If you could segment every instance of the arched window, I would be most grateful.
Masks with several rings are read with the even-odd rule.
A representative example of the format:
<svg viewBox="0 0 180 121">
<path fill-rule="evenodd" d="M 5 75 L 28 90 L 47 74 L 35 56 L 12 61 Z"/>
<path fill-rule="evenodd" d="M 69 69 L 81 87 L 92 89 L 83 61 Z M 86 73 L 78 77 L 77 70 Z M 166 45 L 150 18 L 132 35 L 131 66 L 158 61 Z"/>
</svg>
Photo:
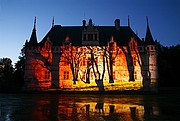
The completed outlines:
<svg viewBox="0 0 180 121">
<path fill-rule="evenodd" d="M 45 80 L 50 80 L 50 71 L 46 70 L 44 75 L 45 77 L 44 76 Z"/>
</svg>

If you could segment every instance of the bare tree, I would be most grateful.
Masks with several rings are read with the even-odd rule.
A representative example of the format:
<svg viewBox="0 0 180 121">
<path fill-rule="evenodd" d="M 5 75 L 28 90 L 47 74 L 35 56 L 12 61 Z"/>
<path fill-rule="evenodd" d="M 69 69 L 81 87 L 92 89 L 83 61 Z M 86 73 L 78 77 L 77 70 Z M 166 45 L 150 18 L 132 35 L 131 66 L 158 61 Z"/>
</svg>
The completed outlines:
<svg viewBox="0 0 180 121">
<path fill-rule="evenodd" d="M 109 77 L 109 83 L 114 83 L 113 72 L 113 66 L 115 62 L 115 60 L 118 54 L 119 50 L 119 48 L 115 45 L 114 38 L 112 35 L 110 42 L 108 43 L 108 47 L 104 48 L 106 49 L 106 56 L 105 54 L 106 59 L 106 63 Z"/>
<path fill-rule="evenodd" d="M 103 50 L 96 53 L 94 52 L 96 51 L 92 50 L 94 49 L 89 47 L 90 51 L 90 59 L 92 66 L 93 73 L 95 78 L 95 81 L 99 89 L 99 91 L 104 91 L 104 86 L 103 82 L 105 71 L 105 57 L 106 49 L 103 49 Z M 98 64 L 98 57 L 102 57 L 102 65 L 103 69 L 101 71 L 102 71 L 101 73 L 99 67 L 100 67 Z M 104 48 L 106 47 L 101 47 Z"/>
<path fill-rule="evenodd" d="M 78 48 L 80 47 L 76 47 L 72 46 L 72 43 L 69 43 L 67 44 L 62 47 L 61 48 L 62 53 L 61 54 L 61 58 L 64 58 L 59 61 L 69 64 L 67 65 L 69 65 L 72 72 L 73 78 L 73 84 L 76 84 L 76 82 L 78 79 L 78 75 L 80 68 L 80 63 L 82 60 L 82 58 L 84 55 L 83 51 L 78 51 Z"/>
<path fill-rule="evenodd" d="M 128 69 L 129 75 L 129 81 L 135 81 L 134 76 L 134 68 L 133 61 L 132 52 L 130 52 L 134 49 L 130 42 L 129 41 L 127 48 L 125 49 L 124 47 L 120 47 L 122 51 L 125 55 Z M 130 39 L 135 39 L 133 37 Z"/>
</svg>

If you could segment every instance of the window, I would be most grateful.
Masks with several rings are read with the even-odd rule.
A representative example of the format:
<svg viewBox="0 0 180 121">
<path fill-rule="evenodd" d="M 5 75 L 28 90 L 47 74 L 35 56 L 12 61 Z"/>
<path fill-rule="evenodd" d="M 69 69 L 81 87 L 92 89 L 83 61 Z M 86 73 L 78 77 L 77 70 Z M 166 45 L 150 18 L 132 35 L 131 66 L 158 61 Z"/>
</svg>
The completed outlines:
<svg viewBox="0 0 180 121">
<path fill-rule="evenodd" d="M 154 48 L 155 47 L 151 46 L 151 50 L 154 50 Z"/>
<path fill-rule="evenodd" d="M 88 34 L 88 41 L 92 41 L 93 39 L 93 34 Z"/>
<path fill-rule="evenodd" d="M 66 66 L 68 65 L 68 62 L 64 62 L 63 65 Z"/>
<path fill-rule="evenodd" d="M 68 62 L 67 58 L 63 57 L 61 57 L 61 61 L 63 66 L 65 66 L 69 65 Z"/>
<path fill-rule="evenodd" d="M 50 71 L 45 71 L 45 80 L 50 80 Z"/>
<path fill-rule="evenodd" d="M 90 31 L 91 32 L 82 32 L 82 40 L 85 41 L 98 41 L 99 39 L 99 33 L 98 32 L 94 32 Z"/>
<path fill-rule="evenodd" d="M 86 34 L 83 35 L 83 40 L 86 40 Z"/>
<path fill-rule="evenodd" d="M 95 37 L 95 41 L 97 41 L 97 34 L 95 34 L 94 37 Z"/>
<path fill-rule="evenodd" d="M 147 50 L 149 50 L 149 47 L 147 47 Z"/>
<path fill-rule="evenodd" d="M 69 72 L 68 71 L 64 71 L 63 77 L 65 77 L 62 79 L 67 80 L 69 79 Z"/>
<path fill-rule="evenodd" d="M 114 66 L 116 65 L 115 60 L 112 60 L 113 67 Z"/>
<path fill-rule="evenodd" d="M 134 72 L 134 79 L 137 80 L 137 72 Z"/>
</svg>

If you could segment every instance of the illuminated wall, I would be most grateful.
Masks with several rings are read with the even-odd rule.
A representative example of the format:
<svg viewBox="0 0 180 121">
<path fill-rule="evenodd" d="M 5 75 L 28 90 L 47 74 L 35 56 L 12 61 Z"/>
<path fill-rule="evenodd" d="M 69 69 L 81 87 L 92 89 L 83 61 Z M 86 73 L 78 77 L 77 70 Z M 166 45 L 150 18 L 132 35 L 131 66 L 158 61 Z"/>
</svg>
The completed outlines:
<svg viewBox="0 0 180 121">
<path fill-rule="evenodd" d="M 146 42 L 142 41 L 135 34 L 130 27 L 120 27 L 120 20 L 115 20 L 115 27 L 95 27 L 90 18 L 88 26 L 83 20 L 83 26 L 73 27 L 65 27 L 57 26 L 52 28 L 40 43 L 34 41 L 26 43 L 26 49 L 25 53 L 26 57 L 25 68 L 25 72 L 24 79 L 28 88 L 39 89 L 45 89 L 54 88 L 58 89 L 82 91 L 86 90 L 99 90 L 103 91 L 110 90 L 136 90 L 142 88 L 147 88 L 156 87 L 158 78 L 157 61 L 157 52 L 154 44 L 141 44 Z M 120 42 L 125 40 L 125 45 Z M 80 42 L 76 45 L 73 45 L 77 42 Z M 80 37 L 76 41 L 76 37 Z M 35 33 L 34 29 L 32 35 Z M 73 34 L 75 30 L 77 33 Z M 127 35 L 120 34 L 123 33 Z"/>
<path fill-rule="evenodd" d="M 109 53 L 110 47 L 92 46 L 88 46 L 76 47 L 68 45 L 68 46 L 55 47 L 59 50 L 55 49 L 53 50 L 57 52 L 55 53 L 60 55 L 59 64 L 59 85 L 60 89 L 66 89 L 83 91 L 84 90 L 98 90 L 97 85 L 92 67 L 92 65 L 88 66 L 88 62 L 91 56 L 90 51 L 92 50 L 94 54 L 94 58 L 96 58 L 96 62 L 98 66 L 98 69 L 102 77 L 103 69 L 103 52 L 106 48 L 106 55 L 109 60 Z M 142 60 L 140 56 L 136 40 L 132 40 L 135 46 L 129 48 L 129 49 L 125 46 L 118 47 L 114 41 L 113 43 L 112 57 L 113 59 L 113 75 L 114 83 L 109 83 L 109 79 L 107 63 L 111 64 L 105 58 L 105 71 L 103 81 L 104 86 L 105 90 L 127 90 L 138 89 L 142 87 L 142 79 L 143 81 L 142 72 Z M 47 41 L 44 46 L 45 47 L 28 48 L 26 52 L 27 56 L 25 74 L 26 78 L 32 87 L 32 83 L 36 87 L 40 87 L 51 88 L 52 75 L 53 76 L 51 72 L 53 68 L 51 65 L 53 61 L 52 59 L 55 54 L 53 56 L 53 52 L 51 46 Z M 73 63 L 76 63 L 73 68 L 77 67 L 79 69 L 76 84 L 73 84 L 73 76 L 71 67 Z M 134 81 L 129 81 L 129 72 L 133 69 L 134 71 Z M 90 82 L 86 83 L 87 68 L 90 68 L 89 79 L 90 77 Z M 133 65 L 128 61 L 129 57 L 127 54 L 131 54 L 130 55 L 132 59 Z M 150 63 L 154 63 L 154 61 L 150 59 Z M 95 68 L 95 72 L 97 72 L 97 68 Z M 131 40 L 130 43 L 131 44 Z"/>
</svg>

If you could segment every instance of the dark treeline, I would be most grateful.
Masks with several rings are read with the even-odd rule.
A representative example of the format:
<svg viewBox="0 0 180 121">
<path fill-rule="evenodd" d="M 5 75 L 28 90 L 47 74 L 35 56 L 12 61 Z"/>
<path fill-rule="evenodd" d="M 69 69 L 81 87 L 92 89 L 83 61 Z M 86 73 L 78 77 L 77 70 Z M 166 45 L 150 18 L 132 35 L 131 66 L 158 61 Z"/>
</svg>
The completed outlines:
<svg viewBox="0 0 180 121">
<path fill-rule="evenodd" d="M 158 51 L 158 67 L 159 75 L 158 86 L 161 87 L 180 87 L 180 77 L 179 79 L 180 71 L 180 45 L 173 46 L 167 47 L 162 45 L 158 43 L 157 45 Z M 10 58 L 0 58 L 0 92 L 7 92 L 21 91 L 22 88 L 24 84 L 23 75 L 24 77 L 24 63 L 25 61 L 24 48 L 23 48 L 19 57 L 19 60 L 16 62 L 14 67 L 13 68 L 12 62 Z"/>
<path fill-rule="evenodd" d="M 159 80 L 159 87 L 180 87 L 180 46 L 179 44 L 175 46 L 166 47 L 159 44 L 158 45 L 158 64 Z"/>
<path fill-rule="evenodd" d="M 14 67 L 13 68 L 12 61 L 10 58 L 0 58 L 0 92 L 16 92 L 21 91 L 22 88 L 24 84 L 24 61 L 25 63 L 24 47 L 21 51 L 19 58 L 20 59 L 16 62 Z"/>
</svg>

